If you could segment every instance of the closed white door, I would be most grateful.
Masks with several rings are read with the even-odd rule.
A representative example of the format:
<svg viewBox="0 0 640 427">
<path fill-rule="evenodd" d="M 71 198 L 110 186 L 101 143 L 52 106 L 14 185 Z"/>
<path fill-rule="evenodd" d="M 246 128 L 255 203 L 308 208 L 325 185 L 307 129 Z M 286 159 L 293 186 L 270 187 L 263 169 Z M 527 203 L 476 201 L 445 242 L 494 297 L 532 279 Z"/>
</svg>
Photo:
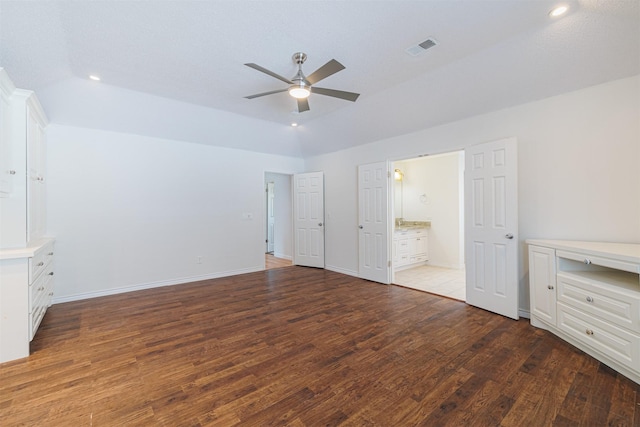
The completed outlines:
<svg viewBox="0 0 640 427">
<path fill-rule="evenodd" d="M 324 179 L 322 171 L 312 173 L 297 174 L 293 175 L 294 183 L 294 256 L 293 263 L 296 265 L 325 268 L 324 255 Z"/>
<path fill-rule="evenodd" d="M 467 303 L 518 320 L 518 279 L 517 275 L 518 259 L 517 171 L 517 142 L 514 137 L 474 146 L 465 150 L 465 217 L 466 293 Z"/>
<path fill-rule="evenodd" d="M 388 161 L 358 166 L 358 168 L 359 242 L 359 277 L 365 279 L 385 284 L 389 284 L 391 280 L 389 236 L 391 232 L 388 214 L 390 210 L 389 203 L 389 190 L 390 174 Z"/>
<path fill-rule="evenodd" d="M 274 252 L 274 223 L 275 225 L 274 208 L 275 186 L 274 182 L 268 182 L 267 185 L 267 247 L 266 249 L 268 253 Z"/>
</svg>

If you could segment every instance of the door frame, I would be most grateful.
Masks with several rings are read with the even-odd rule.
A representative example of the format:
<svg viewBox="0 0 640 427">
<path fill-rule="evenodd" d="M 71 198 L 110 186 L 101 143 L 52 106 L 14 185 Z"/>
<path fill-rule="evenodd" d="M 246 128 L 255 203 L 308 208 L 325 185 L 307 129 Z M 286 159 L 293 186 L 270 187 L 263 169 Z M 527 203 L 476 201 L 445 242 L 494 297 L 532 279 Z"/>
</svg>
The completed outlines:
<svg viewBox="0 0 640 427">
<path fill-rule="evenodd" d="M 262 223 L 262 231 L 263 235 L 261 238 L 263 251 L 264 253 L 266 247 L 265 238 L 267 226 L 267 209 L 268 197 L 266 187 L 268 181 L 267 174 L 281 175 L 289 178 L 290 186 L 290 196 L 289 203 L 291 222 L 289 229 L 289 246 L 292 251 L 290 260 L 292 261 L 293 257 L 293 190 L 293 176 L 295 172 L 288 173 L 265 170 L 262 175 L 262 190 L 261 190 L 263 199 L 261 219 Z M 262 258 L 262 270 L 266 269 L 266 263 L 264 255 Z M 274 225 L 274 240 L 277 229 Z M 275 241 L 274 243 L 274 256 L 275 254 Z M 274 210 L 277 216 L 277 210 Z"/>
<path fill-rule="evenodd" d="M 386 158 L 391 165 L 395 162 L 429 156 L 432 156 L 460 151 L 466 152 L 466 148 L 485 143 L 498 141 L 504 139 L 515 139 L 517 142 L 517 137 L 509 137 L 507 138 L 501 138 L 494 140 L 481 141 L 461 147 L 413 155 L 390 158 Z M 389 231 L 388 240 L 392 246 L 393 233 L 395 217 L 395 204 L 390 201 L 389 210 Z M 461 249 L 465 255 L 464 256 L 465 266 L 468 261 L 466 254 L 466 249 L 468 242 L 469 236 L 466 231 L 467 223 L 470 220 L 464 211 L 464 225 L 465 229 L 463 242 L 461 242 L 463 246 Z M 395 283 L 395 269 L 393 263 L 393 259 L 392 252 L 390 252 L 391 270 L 391 283 Z M 389 197 L 391 201 L 395 200 L 395 186 L 391 185 Z M 527 317 L 520 307 L 518 302 L 517 312 L 520 317 Z M 463 182 L 463 193 L 467 191 L 466 182 Z M 516 261 L 518 263 L 521 255 L 517 250 Z M 464 303 L 469 304 L 466 297 Z M 518 264 L 515 269 L 520 269 Z M 516 245 L 521 244 L 517 240 Z M 519 286 L 519 282 L 515 285 Z M 466 205 L 463 209 L 466 210 Z"/>
<path fill-rule="evenodd" d="M 460 258 L 463 260 L 462 265 L 466 264 L 465 254 L 466 234 L 464 230 L 466 222 L 466 217 L 464 213 L 464 155 L 460 166 L 462 174 L 460 186 L 458 194 L 462 201 L 461 208 L 461 214 L 463 215 L 462 230 L 462 237 L 458 242 L 460 254 Z M 396 162 L 401 162 L 426 157 L 432 157 L 456 153 L 465 152 L 465 148 L 458 148 L 443 151 L 439 151 L 427 154 L 421 154 L 392 159 L 388 160 L 392 170 Z M 393 246 L 393 234 L 395 227 L 395 200 L 396 186 L 390 183 L 389 204 L 390 214 L 389 223 L 389 235 L 390 245 Z M 393 263 L 393 252 L 390 253 L 391 267 L 391 283 L 395 283 L 395 271 Z"/>
</svg>

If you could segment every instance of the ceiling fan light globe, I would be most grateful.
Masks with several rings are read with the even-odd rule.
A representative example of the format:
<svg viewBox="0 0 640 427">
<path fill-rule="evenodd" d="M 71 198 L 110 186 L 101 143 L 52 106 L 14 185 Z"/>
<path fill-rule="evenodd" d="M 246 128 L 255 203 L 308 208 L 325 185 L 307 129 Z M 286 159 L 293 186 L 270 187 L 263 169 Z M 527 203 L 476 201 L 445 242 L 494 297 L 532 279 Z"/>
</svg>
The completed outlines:
<svg viewBox="0 0 640 427">
<path fill-rule="evenodd" d="M 309 87 L 303 84 L 299 84 L 301 85 L 294 85 L 289 88 L 289 94 L 293 97 L 297 99 L 302 99 L 307 98 L 310 94 L 311 92 Z"/>
</svg>

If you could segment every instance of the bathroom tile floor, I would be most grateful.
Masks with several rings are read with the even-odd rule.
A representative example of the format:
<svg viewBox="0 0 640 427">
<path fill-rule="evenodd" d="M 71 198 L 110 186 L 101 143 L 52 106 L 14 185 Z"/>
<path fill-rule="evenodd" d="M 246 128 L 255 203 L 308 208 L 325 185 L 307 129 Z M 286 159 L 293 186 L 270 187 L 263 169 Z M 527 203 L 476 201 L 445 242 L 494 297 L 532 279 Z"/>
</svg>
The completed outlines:
<svg viewBox="0 0 640 427">
<path fill-rule="evenodd" d="M 466 294 L 465 283 L 465 271 L 425 265 L 395 272 L 395 277 L 393 283 L 402 286 L 432 293 L 463 301 L 465 301 Z"/>
</svg>

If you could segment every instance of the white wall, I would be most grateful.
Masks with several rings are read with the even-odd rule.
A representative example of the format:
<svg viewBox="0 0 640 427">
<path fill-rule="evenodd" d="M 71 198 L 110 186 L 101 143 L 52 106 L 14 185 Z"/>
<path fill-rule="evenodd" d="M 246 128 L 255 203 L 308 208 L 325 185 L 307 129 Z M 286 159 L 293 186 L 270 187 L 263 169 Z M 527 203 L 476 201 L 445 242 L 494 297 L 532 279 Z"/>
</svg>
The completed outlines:
<svg viewBox="0 0 640 427">
<path fill-rule="evenodd" d="M 514 136 L 519 140 L 519 176 L 520 308 L 529 311 L 525 238 L 547 238 L 604 241 L 640 242 L 640 82 L 640 76 L 634 76 L 550 98 L 428 129 L 418 132 L 308 159 L 306 163 L 306 170 L 324 170 L 327 218 L 326 225 L 326 263 L 329 268 L 345 272 L 357 272 L 357 165 L 389 159 L 396 160 L 456 150 L 479 143 Z"/>
<path fill-rule="evenodd" d="M 402 188 L 404 195 L 404 219 L 411 221 L 431 221 L 431 226 L 428 232 L 429 265 L 459 269 L 464 267 L 463 255 L 464 251 L 460 243 L 461 237 L 461 214 L 463 207 L 460 203 L 460 188 L 462 175 L 461 164 L 462 151 L 404 161 L 394 163 L 394 167 L 402 170 L 404 174 Z M 400 199 L 400 186 L 396 180 L 395 191 L 395 200 Z"/>
<path fill-rule="evenodd" d="M 265 175 L 265 182 L 274 182 L 274 256 L 291 260 L 293 257 L 293 250 L 292 246 L 293 238 L 292 211 L 292 176 L 290 175 L 267 172 Z"/>
<path fill-rule="evenodd" d="M 259 270 L 264 267 L 264 170 L 284 173 L 301 171 L 304 163 L 300 159 L 141 136 L 57 125 L 47 127 L 48 211 L 48 234 L 56 237 L 56 302 L 149 287 Z M 253 220 L 243 219 L 245 213 L 253 214 Z"/>
</svg>

